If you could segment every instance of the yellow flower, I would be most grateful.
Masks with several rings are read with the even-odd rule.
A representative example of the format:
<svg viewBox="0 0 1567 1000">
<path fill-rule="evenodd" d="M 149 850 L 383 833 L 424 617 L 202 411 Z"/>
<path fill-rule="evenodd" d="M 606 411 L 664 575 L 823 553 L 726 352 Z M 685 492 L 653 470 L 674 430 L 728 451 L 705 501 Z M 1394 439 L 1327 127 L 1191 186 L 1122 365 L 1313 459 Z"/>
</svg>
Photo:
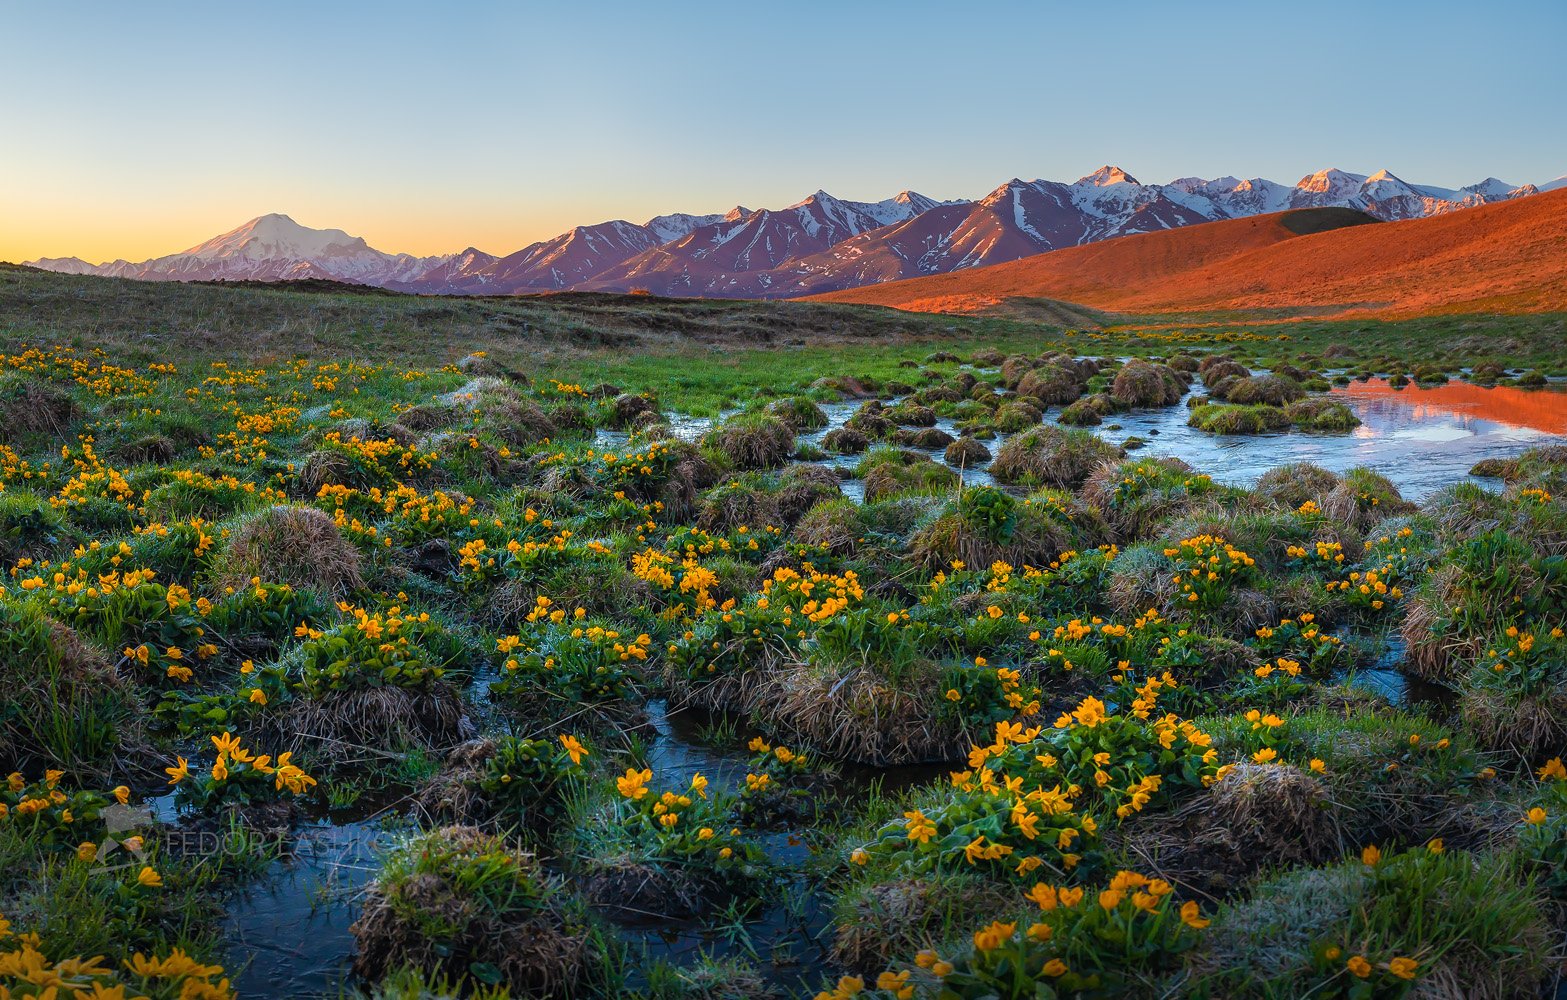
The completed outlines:
<svg viewBox="0 0 1567 1000">
<path fill-rule="evenodd" d="M 1363 863 L 1369 866 L 1374 866 L 1378 864 L 1382 857 L 1380 849 L 1375 845 L 1369 845 L 1363 849 L 1361 857 Z"/>
<path fill-rule="evenodd" d="M 145 887 L 157 888 L 162 886 L 162 879 L 160 874 L 150 866 L 143 866 L 137 877 L 138 884 Z"/>
<path fill-rule="evenodd" d="M 168 784 L 173 785 L 177 784 L 189 776 L 188 763 L 184 757 L 177 757 L 178 763 L 176 767 L 169 767 L 164 769 L 170 778 Z"/>
<path fill-rule="evenodd" d="M 559 738 L 563 746 L 567 751 L 573 764 L 580 764 L 582 758 L 587 755 L 587 751 L 581 742 L 574 735 L 563 735 Z"/>
<path fill-rule="evenodd" d="M 1526 823 L 1533 825 L 1541 825 L 1547 820 L 1548 816 L 1546 810 L 1540 807 L 1535 807 L 1530 809 L 1524 818 Z"/>
<path fill-rule="evenodd" d="M 646 782 L 651 779 L 652 774 L 650 769 L 637 770 L 629 768 L 624 776 L 616 779 L 617 787 L 623 797 L 634 800 L 639 800 L 645 797 L 647 793 Z"/>
<path fill-rule="evenodd" d="M 973 938 L 976 949 L 982 951 L 990 951 L 999 947 L 1012 937 L 1016 929 L 1016 923 L 994 922 L 987 927 L 975 932 Z"/>
<path fill-rule="evenodd" d="M 1042 971 L 1045 975 L 1053 978 L 1057 978 L 1065 974 L 1068 970 L 1067 966 L 1061 959 L 1051 959 L 1043 966 Z"/>
<path fill-rule="evenodd" d="M 1567 766 L 1564 766 L 1562 759 L 1558 757 L 1549 760 L 1538 770 L 1537 774 L 1540 780 L 1554 779 L 1559 780 L 1567 780 Z"/>
<path fill-rule="evenodd" d="M 1252 755 L 1253 761 L 1260 764 L 1270 763 L 1278 757 L 1277 753 L 1272 747 L 1265 747 Z"/>
<path fill-rule="evenodd" d="M 1442 838 L 1434 838 L 1427 845 L 1429 851 L 1434 854 L 1441 854 L 1445 849 Z"/>
<path fill-rule="evenodd" d="M 1415 978 L 1418 964 L 1415 960 L 1403 957 L 1395 957 L 1389 961 L 1388 967 L 1390 972 L 1401 979 L 1410 980 Z"/>
<path fill-rule="evenodd" d="M 1322 759 L 1316 758 L 1312 758 L 1308 765 L 1311 771 L 1315 773 L 1324 773 L 1326 769 L 1325 763 Z"/>
<path fill-rule="evenodd" d="M 76 853 L 79 860 L 90 862 L 96 859 L 98 850 L 97 845 L 89 841 L 81 843 L 78 847 Z"/>
<path fill-rule="evenodd" d="M 128 803 L 130 795 L 130 791 L 127 786 L 116 786 L 112 793 L 119 804 L 124 805 Z"/>
<path fill-rule="evenodd" d="M 1366 978 L 1370 975 L 1372 968 L 1368 960 L 1362 956 L 1357 955 L 1351 957 L 1346 963 L 1347 969 L 1355 976 L 1362 979 Z"/>
<path fill-rule="evenodd" d="M 1181 906 L 1180 917 L 1185 924 L 1196 929 L 1206 928 L 1212 921 L 1201 916 L 1199 905 L 1194 901 L 1188 901 Z"/>
<path fill-rule="evenodd" d="M 1052 887 L 1044 883 L 1036 883 L 1026 895 L 1027 898 L 1035 902 L 1041 910 L 1046 911 L 1054 910 L 1058 905 L 1057 891 Z"/>
</svg>

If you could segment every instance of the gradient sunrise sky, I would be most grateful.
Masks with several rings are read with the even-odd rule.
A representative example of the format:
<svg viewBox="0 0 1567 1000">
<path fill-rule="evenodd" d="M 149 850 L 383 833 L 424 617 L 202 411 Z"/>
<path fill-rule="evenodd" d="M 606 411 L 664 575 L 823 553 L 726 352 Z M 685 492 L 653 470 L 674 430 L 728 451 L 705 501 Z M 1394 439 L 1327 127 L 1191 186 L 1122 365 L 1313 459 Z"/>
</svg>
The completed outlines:
<svg viewBox="0 0 1567 1000">
<path fill-rule="evenodd" d="M 269 211 L 285 212 L 307 226 L 343 228 L 382 250 L 429 254 L 475 246 L 504 254 L 583 222 L 791 204 L 820 187 L 846 198 L 877 200 L 908 187 L 938 198 L 979 197 L 1010 177 L 1074 179 L 1110 162 L 1148 183 L 1190 174 L 1261 176 L 1288 183 L 1325 166 L 1369 173 L 1385 166 L 1411 182 L 1458 186 L 1492 176 L 1537 184 L 1567 173 L 1567 2 L 1542 0 L 1489 7 L 1470 3 L 1117 4 L 812 2 L 774 3 L 317 3 L 13 3 L 0 16 L 0 261 L 52 256 L 138 260 L 181 250 Z"/>
</svg>

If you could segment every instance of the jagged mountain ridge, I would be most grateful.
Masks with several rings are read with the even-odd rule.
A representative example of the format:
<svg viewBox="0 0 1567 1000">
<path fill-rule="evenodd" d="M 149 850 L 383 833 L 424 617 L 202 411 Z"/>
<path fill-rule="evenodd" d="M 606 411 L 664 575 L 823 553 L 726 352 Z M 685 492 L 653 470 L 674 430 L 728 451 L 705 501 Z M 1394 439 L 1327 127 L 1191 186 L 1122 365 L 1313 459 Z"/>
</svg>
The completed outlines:
<svg viewBox="0 0 1567 1000">
<path fill-rule="evenodd" d="M 757 298 L 791 297 L 988 265 L 1121 236 L 1301 208 L 1336 206 L 1358 209 L 1386 220 L 1420 218 L 1529 195 L 1564 183 L 1514 186 L 1492 178 L 1456 190 L 1408 183 L 1386 170 L 1368 176 L 1335 169 L 1317 171 L 1291 186 L 1259 178 L 1180 178 L 1167 184 L 1142 184 L 1121 168 L 1106 166 L 1075 182 L 1011 179 L 979 200 L 942 202 L 910 191 L 876 202 L 843 201 L 822 190 L 782 210 L 735 208 L 724 214 L 668 213 L 639 225 L 621 219 L 580 227 L 500 257 L 470 247 L 459 253 L 424 257 L 386 253 L 338 229 L 311 230 L 282 214 L 268 214 L 179 253 L 137 263 L 120 260 L 94 266 L 76 257 L 39 259 L 28 263 L 50 271 L 152 280 L 283 280 L 325 278 L 430 294 L 508 294 L 569 289 L 620 291 L 645 289 L 659 294 Z"/>
</svg>

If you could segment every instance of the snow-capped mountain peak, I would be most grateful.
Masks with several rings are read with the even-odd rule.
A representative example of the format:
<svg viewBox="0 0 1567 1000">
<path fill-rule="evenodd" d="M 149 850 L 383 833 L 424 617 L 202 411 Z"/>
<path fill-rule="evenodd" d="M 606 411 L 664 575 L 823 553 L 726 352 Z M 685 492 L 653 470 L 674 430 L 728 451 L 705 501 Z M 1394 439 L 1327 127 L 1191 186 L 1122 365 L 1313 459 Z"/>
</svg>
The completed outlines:
<svg viewBox="0 0 1567 1000">
<path fill-rule="evenodd" d="M 183 255 L 208 260 L 237 256 L 253 260 L 295 259 L 303 260 L 325 255 L 366 253 L 382 257 L 390 256 L 372 250 L 364 240 L 337 229 L 316 230 L 301 225 L 282 213 L 270 213 L 251 220 L 233 230 L 183 251 Z"/>
<path fill-rule="evenodd" d="M 1106 164 L 1091 174 L 1079 179 L 1077 186 L 1086 185 L 1100 187 L 1123 184 L 1127 184 L 1136 186 L 1139 182 L 1121 168 Z"/>
<path fill-rule="evenodd" d="M 1493 177 L 1489 177 L 1484 180 L 1475 184 L 1468 185 L 1460 189 L 1465 194 L 1475 195 L 1488 200 L 1502 200 L 1534 188 L 1534 185 L 1512 185 Z"/>
<path fill-rule="evenodd" d="M 721 221 L 725 218 L 724 214 L 695 215 L 683 213 L 675 213 L 653 217 L 645 223 L 644 227 L 653 232 L 662 244 L 681 238 L 696 228 Z M 745 211 L 738 208 L 734 211 Z"/>
<path fill-rule="evenodd" d="M 1304 194 L 1324 196 L 1328 198 L 1350 197 L 1368 179 L 1366 175 L 1353 174 L 1336 168 L 1329 168 L 1303 177 L 1295 186 L 1298 191 Z"/>
</svg>

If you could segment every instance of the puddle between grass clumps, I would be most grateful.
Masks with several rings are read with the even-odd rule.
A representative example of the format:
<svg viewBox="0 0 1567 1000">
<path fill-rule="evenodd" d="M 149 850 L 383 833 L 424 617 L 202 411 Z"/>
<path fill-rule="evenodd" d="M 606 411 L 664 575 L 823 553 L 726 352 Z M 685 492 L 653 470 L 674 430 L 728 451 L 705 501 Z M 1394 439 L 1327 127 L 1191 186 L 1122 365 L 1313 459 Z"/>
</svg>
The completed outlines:
<svg viewBox="0 0 1567 1000">
<path fill-rule="evenodd" d="M 1401 669 L 1406 649 L 1405 641 L 1396 633 L 1388 633 L 1381 637 L 1383 651 L 1371 664 L 1348 669 L 1332 678 L 1332 682 L 1365 691 L 1383 698 L 1396 707 L 1431 706 L 1443 711 L 1451 707 L 1455 696 L 1449 689 L 1411 675 Z"/>
<path fill-rule="evenodd" d="M 333 997 L 345 995 L 354 985 L 349 972 L 356 944 L 349 928 L 357 918 L 364 889 L 378 874 L 383 853 L 411 830 L 396 802 L 319 815 L 292 831 L 287 852 L 230 902 L 225 929 L 233 987 L 241 997 Z M 746 957 L 790 996 L 806 989 L 829 960 L 831 915 L 825 896 L 799 871 L 812 855 L 818 831 L 804 826 L 770 831 L 758 839 L 770 858 L 792 874 L 766 906 L 745 915 L 743 921 L 653 919 L 613 924 L 620 940 L 637 956 L 680 963 L 700 957 Z M 700 771 L 718 786 L 743 783 L 750 755 L 741 747 L 754 733 L 733 719 L 698 709 L 671 709 L 662 698 L 645 706 L 653 734 L 646 742 L 646 758 L 656 784 L 680 787 Z M 890 794 L 944 775 L 942 766 L 873 767 L 838 766 L 834 792 L 838 798 L 861 799 L 875 788 Z M 171 795 L 159 801 L 158 818 L 174 823 L 173 800 Z M 717 730 L 725 733 L 724 747 L 712 746 L 706 737 Z"/>
</svg>

